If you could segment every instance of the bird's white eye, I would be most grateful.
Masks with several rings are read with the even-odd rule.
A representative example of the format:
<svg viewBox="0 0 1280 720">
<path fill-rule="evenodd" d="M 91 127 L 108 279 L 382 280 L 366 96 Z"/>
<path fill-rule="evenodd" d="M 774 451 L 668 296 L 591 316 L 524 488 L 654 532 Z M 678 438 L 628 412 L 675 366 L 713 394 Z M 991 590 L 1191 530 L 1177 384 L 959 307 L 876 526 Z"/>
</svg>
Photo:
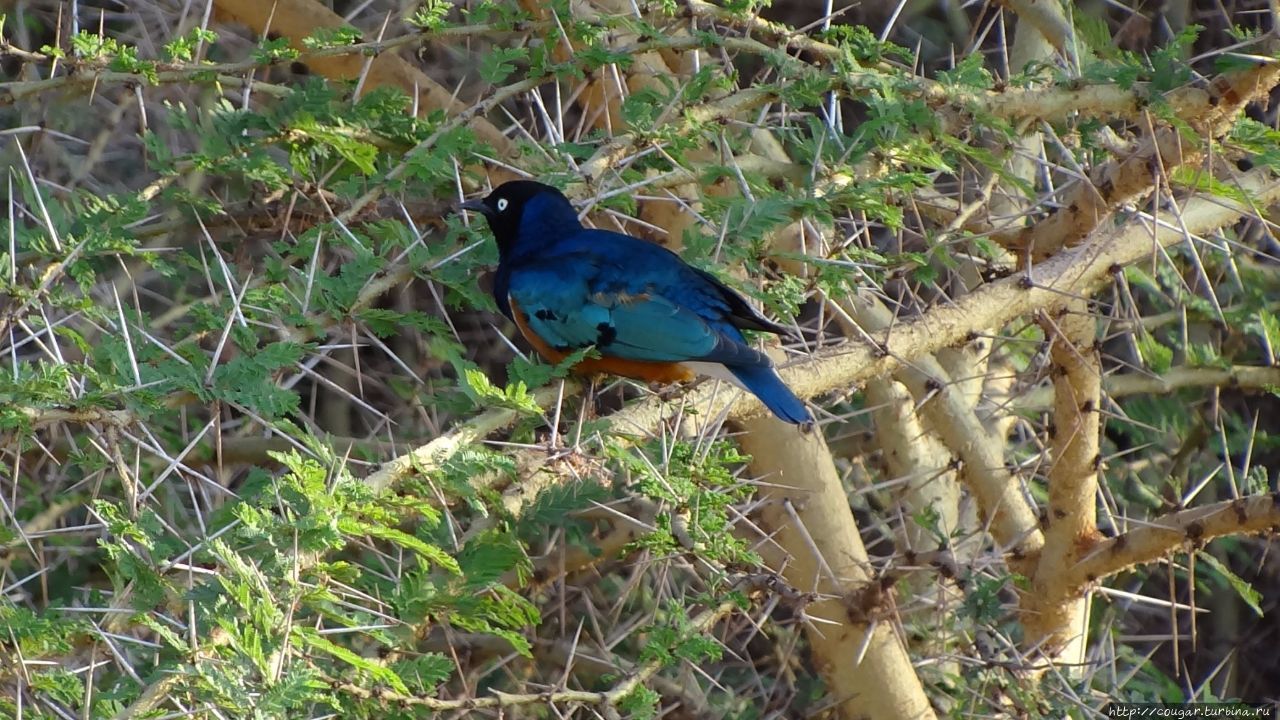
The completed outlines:
<svg viewBox="0 0 1280 720">
<path fill-rule="evenodd" d="M 505 211 L 507 209 L 509 202 L 507 198 L 501 198 L 497 200 L 496 206 L 498 211 L 501 212 Z"/>
</svg>

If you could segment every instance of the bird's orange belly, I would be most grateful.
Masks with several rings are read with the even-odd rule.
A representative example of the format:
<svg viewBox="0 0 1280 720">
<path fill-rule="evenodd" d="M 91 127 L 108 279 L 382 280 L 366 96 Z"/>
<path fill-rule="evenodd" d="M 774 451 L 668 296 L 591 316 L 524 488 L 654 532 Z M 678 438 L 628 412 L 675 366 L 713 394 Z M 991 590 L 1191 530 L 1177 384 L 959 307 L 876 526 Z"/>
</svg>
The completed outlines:
<svg viewBox="0 0 1280 720">
<path fill-rule="evenodd" d="M 584 375 L 603 373 L 621 376 L 652 383 L 670 383 L 689 380 L 695 376 L 693 371 L 680 363 L 639 361 L 607 356 L 595 358 L 585 358 L 573 367 L 573 373 Z M 512 299 L 510 303 L 513 318 L 518 329 L 522 335 L 542 357 L 553 363 L 559 363 L 567 357 L 568 353 L 552 348 L 529 328 L 527 316 Z"/>
</svg>

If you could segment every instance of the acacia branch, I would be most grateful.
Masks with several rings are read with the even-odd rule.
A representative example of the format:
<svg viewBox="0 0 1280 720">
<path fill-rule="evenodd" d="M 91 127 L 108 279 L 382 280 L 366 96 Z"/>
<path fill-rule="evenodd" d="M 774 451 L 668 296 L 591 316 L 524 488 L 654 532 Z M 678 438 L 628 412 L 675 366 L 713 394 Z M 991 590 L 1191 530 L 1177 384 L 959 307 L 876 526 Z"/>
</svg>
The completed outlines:
<svg viewBox="0 0 1280 720">
<path fill-rule="evenodd" d="M 772 533 L 757 548 L 770 567 L 779 570 L 791 586 L 820 595 L 804 609 L 810 620 L 805 626 L 817 669 L 833 692 L 840 718 L 853 718 L 926 720 L 935 716 L 904 646 L 893 630 L 889 599 L 881 595 L 830 451 L 820 433 L 802 431 L 769 416 L 749 421 L 739 441 L 744 451 L 752 456 L 751 471 L 765 479 L 758 495 L 762 525 Z"/>
<path fill-rule="evenodd" d="M 879 581 L 868 572 L 868 557 L 831 452 L 822 433 L 805 432 L 770 416 L 747 421 L 739 443 L 752 456 L 751 471 L 767 479 L 757 497 L 762 503 L 761 524 L 770 534 L 767 544 L 778 551 L 762 553 L 771 567 L 785 575 L 793 585 L 831 596 L 805 608 L 813 620 L 804 627 L 813 653 L 813 664 L 831 688 L 838 688 L 837 711 L 841 717 L 882 719 L 913 718 L 927 719 L 934 716 L 920 679 L 887 619 L 892 606 L 880 596 Z M 796 221 L 769 238 L 772 251 L 784 266 L 797 264 L 787 256 L 805 254 L 804 224 Z M 790 157 L 773 136 L 759 131 L 751 136 L 756 152 L 778 161 L 790 163 Z"/>
<path fill-rule="evenodd" d="M 1156 519 L 1144 526 L 1102 541 L 1067 570 L 1061 581 L 1066 587 L 1078 589 L 1137 565 L 1152 562 L 1190 546 L 1196 546 L 1218 537 L 1260 532 L 1274 534 L 1280 531 L 1280 492 L 1263 495 L 1253 495 L 1175 512 Z"/>
<path fill-rule="evenodd" d="M 1135 373 L 1109 375 L 1102 380 L 1103 391 L 1108 398 L 1117 399 L 1136 395 L 1155 394 L 1168 394 L 1184 389 L 1216 387 L 1226 389 L 1257 391 L 1269 391 L 1280 387 L 1280 367 L 1238 365 L 1225 368 L 1207 367 L 1174 367 L 1159 374 L 1148 375 Z M 1051 387 L 1042 387 L 1021 394 L 1011 400 L 1012 407 L 1020 411 L 1040 411 L 1050 406 L 1053 391 Z"/>
<path fill-rule="evenodd" d="M 1037 522 L 1037 515 L 1022 488 L 1021 481 L 1005 463 L 1003 439 L 990 435 L 980 421 L 961 389 L 952 383 L 949 374 L 931 354 L 923 352 L 894 368 L 893 377 L 907 386 L 919 407 L 919 411 L 950 450 L 961 461 L 960 470 L 961 479 L 974 495 L 995 540 L 1009 552 L 1009 564 L 1021 573 L 1030 575 L 1043 540 Z M 847 300 L 846 305 L 865 331 L 877 334 L 892 325 L 892 314 L 870 293 L 862 293 Z"/>
<path fill-rule="evenodd" d="M 1043 260 L 1065 246 L 1072 246 L 1089 236 L 1109 214 L 1122 205 L 1133 202 L 1150 191 L 1160 176 L 1198 161 L 1207 148 L 1194 146 L 1178 127 L 1158 129 L 1129 157 L 1104 164 L 1095 170 L 1090 177 L 1077 182 L 1061 200 L 1059 208 L 1043 219 L 1011 235 L 997 235 L 996 239 L 1007 248 L 1024 253 L 1034 262 Z M 1280 62 L 1273 61 L 1219 76 L 1210 85 L 1201 102 L 1185 108 L 1181 119 L 1200 130 L 1210 141 L 1228 131 L 1241 110 L 1254 99 L 1265 96 L 1280 78 Z"/>
<path fill-rule="evenodd" d="M 1024 21 L 1037 29 L 1040 35 L 1052 45 L 1057 51 L 1074 59 L 1075 51 L 1075 34 L 1069 19 L 1065 16 L 1059 3 L 1030 0 L 1002 0 L 1020 18 L 1019 26 Z"/>
<path fill-rule="evenodd" d="M 1100 436 L 1101 362 L 1096 341 L 1096 322 L 1084 300 L 1072 300 L 1060 315 L 1046 316 L 1041 321 L 1050 342 L 1054 395 L 1051 454 L 1053 459 L 1048 476 L 1049 502 L 1045 519 L 1045 545 L 1032 581 L 1032 591 L 1022 596 L 1028 644 L 1041 646 L 1051 657 L 1061 655 L 1062 661 L 1074 665 L 1084 662 L 1087 636 L 1087 599 L 1062 586 L 1067 569 L 1082 550 L 1097 542 L 1096 511 Z"/>
<path fill-rule="evenodd" d="M 1082 85 L 1078 77 L 1054 86 L 1030 88 L 1006 87 L 998 90 L 978 91 L 968 88 L 946 86 L 926 78 L 902 77 L 900 90 L 924 99 L 938 114 L 944 133 L 955 134 L 971 126 L 974 113 L 996 117 L 1016 125 L 1028 120 L 1058 122 L 1075 115 L 1086 115 L 1104 119 L 1119 117 L 1137 119 L 1155 102 L 1167 104 L 1173 115 L 1180 118 L 1201 115 L 1209 96 L 1205 90 L 1192 87 L 1177 88 L 1154 98 L 1150 83 L 1140 82 L 1123 88 L 1113 83 Z M 849 49 L 817 40 L 785 25 L 754 15 L 742 15 L 703 0 L 686 0 L 683 4 L 691 16 L 713 19 L 731 26 L 744 27 L 753 35 L 770 38 L 788 49 L 802 51 L 827 62 L 829 71 L 848 72 Z M 1059 13 L 1057 19 L 1045 17 L 1052 11 L 1038 12 L 1027 12 L 1027 18 L 1060 51 L 1065 39 L 1074 35 L 1068 23 Z M 882 63 L 872 68 L 861 68 L 862 72 L 888 74 L 897 68 L 887 63 Z M 1015 12 L 1034 4 L 1019 0 Z"/>
<path fill-rule="evenodd" d="M 932 510 L 938 517 L 938 531 L 949 537 L 958 527 L 960 489 L 952 462 L 953 456 L 950 450 L 922 423 L 910 391 L 895 379 L 882 382 L 867 383 L 865 390 L 874 421 L 876 445 L 883 454 L 889 477 L 910 479 L 897 495 L 905 513 L 911 515 Z M 925 552 L 939 549 L 940 539 L 931 529 L 909 522 L 903 530 L 903 548 L 913 552 Z"/>
<path fill-rule="evenodd" d="M 495 431 L 509 426 L 519 419 L 520 412 L 507 408 L 495 408 L 481 413 L 428 443 L 386 462 L 375 472 L 365 478 L 364 483 L 377 493 L 391 489 L 404 479 L 414 473 L 429 474 L 437 471 L 456 453 L 474 443 L 482 440 Z M 534 390 L 534 399 L 541 408 L 553 407 L 561 395 L 558 384 Z M 571 392 L 570 388 L 565 388 L 566 395 Z"/>
</svg>

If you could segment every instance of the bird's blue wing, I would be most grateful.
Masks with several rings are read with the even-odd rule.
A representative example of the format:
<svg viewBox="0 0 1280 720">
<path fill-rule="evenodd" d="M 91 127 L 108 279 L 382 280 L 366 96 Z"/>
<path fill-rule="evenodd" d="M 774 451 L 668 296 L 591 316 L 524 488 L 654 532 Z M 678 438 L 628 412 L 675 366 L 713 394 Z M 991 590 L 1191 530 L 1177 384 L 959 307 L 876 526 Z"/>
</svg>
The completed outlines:
<svg viewBox="0 0 1280 720">
<path fill-rule="evenodd" d="M 745 344 L 740 333 L 700 300 L 695 288 L 685 288 L 686 292 L 676 292 L 659 267 L 651 267 L 652 263 L 637 262 L 628 267 L 624 259 L 613 258 L 597 250 L 570 252 L 525 264 L 511 272 L 509 295 L 526 317 L 529 328 L 550 346 L 564 351 L 594 345 L 603 355 L 632 360 L 660 362 L 702 361 L 741 365 L 768 365 L 767 358 Z"/>
</svg>

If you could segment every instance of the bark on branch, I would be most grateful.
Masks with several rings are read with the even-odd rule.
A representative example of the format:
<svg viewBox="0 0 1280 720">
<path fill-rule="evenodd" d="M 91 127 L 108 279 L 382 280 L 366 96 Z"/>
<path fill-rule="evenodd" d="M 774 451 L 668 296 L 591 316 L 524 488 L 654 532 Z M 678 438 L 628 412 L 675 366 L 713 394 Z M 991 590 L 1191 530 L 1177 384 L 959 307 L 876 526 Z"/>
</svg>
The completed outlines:
<svg viewBox="0 0 1280 720">
<path fill-rule="evenodd" d="M 1280 386 L 1280 367 L 1265 367 L 1240 365 L 1227 368 L 1207 367 L 1174 367 L 1158 375 L 1146 375 L 1135 373 L 1110 375 L 1104 378 L 1102 383 L 1104 395 L 1113 399 L 1139 395 L 1172 393 L 1182 389 L 1214 387 L 1250 391 L 1258 391 Z M 1046 409 L 1052 401 L 1052 388 L 1038 388 L 1012 399 L 1013 408 L 1022 411 L 1034 411 Z"/>
<path fill-rule="evenodd" d="M 1054 378 L 1054 400 L 1052 434 L 1052 462 L 1048 479 L 1049 503 L 1045 519 L 1045 544 L 1033 577 L 1031 591 L 1022 597 L 1028 644 L 1041 646 L 1048 654 L 1076 667 L 1084 661 L 1087 637 L 1087 596 L 1060 586 L 1067 566 L 1097 541 L 1096 504 L 1099 465 L 1101 360 L 1096 343 L 1096 322 L 1084 299 L 1070 302 L 1061 315 L 1047 316 L 1041 322 L 1052 342 L 1050 351 Z"/>
<path fill-rule="evenodd" d="M 839 707 L 840 717 L 929 719 L 935 716 L 903 644 L 893 629 L 891 604 L 870 571 L 868 558 L 831 454 L 819 432 L 803 432 L 769 417 L 749 422 L 739 442 L 753 458 L 752 471 L 765 479 L 760 493 L 762 525 L 773 533 L 758 548 L 770 566 L 778 569 L 794 588 L 818 593 L 822 599 L 808 604 L 805 629 L 819 670 Z"/>
<path fill-rule="evenodd" d="M 1176 512 L 1154 520 L 1150 524 L 1097 543 L 1091 551 L 1066 570 L 1061 581 L 1067 588 L 1079 588 L 1137 565 L 1155 561 L 1171 553 L 1223 536 L 1262 532 L 1273 535 L 1280 530 L 1280 492 L 1263 495 L 1254 495 Z"/>
</svg>

